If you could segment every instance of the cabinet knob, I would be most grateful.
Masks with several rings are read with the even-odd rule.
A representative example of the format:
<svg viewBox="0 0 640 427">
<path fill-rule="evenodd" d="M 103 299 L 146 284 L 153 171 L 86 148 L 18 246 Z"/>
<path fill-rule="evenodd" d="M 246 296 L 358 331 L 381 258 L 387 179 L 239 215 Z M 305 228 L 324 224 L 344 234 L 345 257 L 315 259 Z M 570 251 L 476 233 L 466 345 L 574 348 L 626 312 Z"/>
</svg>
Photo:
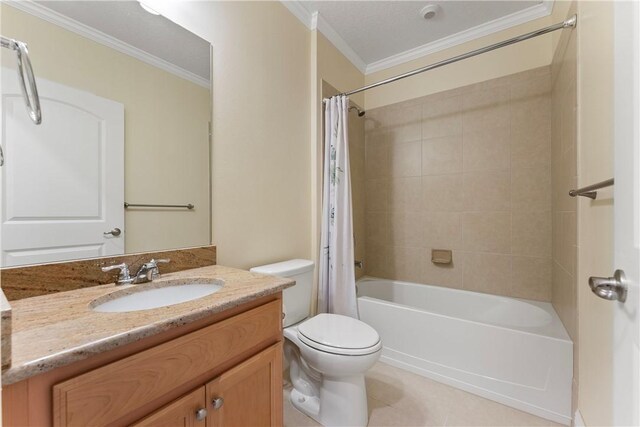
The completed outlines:
<svg viewBox="0 0 640 427">
<path fill-rule="evenodd" d="M 211 403 L 212 403 L 212 407 L 216 410 L 221 408 L 222 407 L 224 403 L 224 399 L 221 397 L 216 397 L 218 398 L 214 398 Z"/>
<path fill-rule="evenodd" d="M 205 408 L 201 408 L 196 411 L 196 420 L 198 421 L 202 421 L 206 419 L 207 415 L 208 414 L 206 409 Z"/>
</svg>

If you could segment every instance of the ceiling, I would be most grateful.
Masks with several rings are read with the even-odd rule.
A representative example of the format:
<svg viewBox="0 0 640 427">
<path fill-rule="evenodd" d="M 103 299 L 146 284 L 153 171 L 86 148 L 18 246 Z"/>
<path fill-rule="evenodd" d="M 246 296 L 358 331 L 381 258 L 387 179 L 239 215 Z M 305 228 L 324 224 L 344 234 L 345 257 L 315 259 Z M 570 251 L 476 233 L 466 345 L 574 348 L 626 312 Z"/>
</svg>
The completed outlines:
<svg viewBox="0 0 640 427">
<path fill-rule="evenodd" d="M 311 16 L 317 11 L 322 21 L 317 23 L 318 29 L 343 51 L 351 49 L 352 62 L 364 64 L 367 72 L 389 59 L 410 51 L 437 44 L 450 46 L 468 40 L 460 35 L 467 35 L 472 38 L 481 36 L 546 15 L 550 14 L 552 2 L 540 0 L 480 1 L 436 0 L 438 1 L 302 1 L 296 2 Z M 419 11 L 428 4 L 438 5 L 439 11 L 431 20 L 424 20 Z M 290 2 L 284 1 L 285 5 L 291 10 Z M 415 59 L 414 55 L 406 60 Z M 340 40 L 335 40 L 336 34 Z"/>
<path fill-rule="evenodd" d="M 210 46 L 208 42 L 160 15 L 154 15 L 143 10 L 137 1 L 36 1 L 37 4 L 65 16 L 158 58 L 194 74 L 208 81 L 210 77 Z"/>
</svg>

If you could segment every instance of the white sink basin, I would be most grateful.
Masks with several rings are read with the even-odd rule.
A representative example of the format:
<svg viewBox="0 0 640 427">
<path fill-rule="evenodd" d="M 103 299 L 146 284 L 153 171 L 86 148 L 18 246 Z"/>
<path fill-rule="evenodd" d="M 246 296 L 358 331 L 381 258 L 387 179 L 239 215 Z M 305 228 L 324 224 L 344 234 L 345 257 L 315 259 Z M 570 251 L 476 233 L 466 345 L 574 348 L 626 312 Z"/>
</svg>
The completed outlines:
<svg viewBox="0 0 640 427">
<path fill-rule="evenodd" d="M 218 291 L 222 288 L 222 282 L 218 281 L 217 283 L 200 283 L 178 284 L 144 289 L 144 285 L 139 285 L 135 288 L 130 288 L 117 292 L 122 294 L 122 296 L 107 295 L 96 300 L 91 304 L 93 310 L 99 312 L 126 312 L 144 310 L 168 306 L 186 302 L 201 298 L 212 294 Z"/>
</svg>

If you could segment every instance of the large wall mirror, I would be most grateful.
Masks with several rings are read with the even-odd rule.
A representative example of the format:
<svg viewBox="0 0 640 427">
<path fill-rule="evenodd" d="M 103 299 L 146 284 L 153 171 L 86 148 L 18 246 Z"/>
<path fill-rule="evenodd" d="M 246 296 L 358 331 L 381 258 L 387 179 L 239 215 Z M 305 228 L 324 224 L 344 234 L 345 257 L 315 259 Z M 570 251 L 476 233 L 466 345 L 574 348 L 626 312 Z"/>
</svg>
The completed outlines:
<svg viewBox="0 0 640 427">
<path fill-rule="evenodd" d="M 34 126 L 27 113 L 16 73 L 16 56 L 2 48 L 2 144 L 4 163 L 0 168 L 1 266 L 5 267 L 210 244 L 211 231 L 210 182 L 210 124 L 211 112 L 209 43 L 135 1 L 61 1 L 57 2 L 2 2 L 1 35 L 27 43 L 42 106 L 42 124 Z"/>
</svg>

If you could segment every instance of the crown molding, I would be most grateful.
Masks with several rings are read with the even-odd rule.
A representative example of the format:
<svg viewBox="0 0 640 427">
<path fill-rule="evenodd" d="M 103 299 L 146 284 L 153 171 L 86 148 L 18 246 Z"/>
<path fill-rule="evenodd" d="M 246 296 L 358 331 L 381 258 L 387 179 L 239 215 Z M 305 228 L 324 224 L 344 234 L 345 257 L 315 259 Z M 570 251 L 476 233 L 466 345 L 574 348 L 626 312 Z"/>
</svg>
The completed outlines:
<svg viewBox="0 0 640 427">
<path fill-rule="evenodd" d="M 43 6 L 30 0 L 8 0 L 4 3 L 24 12 L 25 12 L 96 42 L 137 59 L 148 64 L 161 69 L 203 87 L 210 88 L 210 81 L 194 73 L 128 44 L 93 28 Z"/>
<path fill-rule="evenodd" d="M 452 47 L 522 24 L 532 20 L 548 16 L 552 13 L 554 0 L 543 0 L 541 3 L 522 10 L 488 22 L 426 44 L 400 53 L 369 64 L 367 64 L 365 74 L 369 74 L 393 67 Z"/>
<path fill-rule="evenodd" d="M 312 30 L 312 14 L 302 5 L 300 1 L 296 0 L 281 0 L 281 3 L 310 30 Z"/>
<path fill-rule="evenodd" d="M 325 19 L 316 11 L 312 13 L 305 8 L 300 0 L 281 0 L 281 3 L 309 29 L 321 32 L 358 70 L 364 74 L 366 69 L 367 65 L 360 57 Z"/>
<path fill-rule="evenodd" d="M 364 74 L 366 70 L 367 65 L 353 49 L 348 44 L 318 12 L 314 12 L 312 15 L 312 29 L 316 29 L 322 33 L 356 68 Z"/>
<path fill-rule="evenodd" d="M 366 64 L 360 57 L 317 11 L 312 13 L 303 6 L 301 0 L 281 0 L 282 4 L 310 30 L 318 30 L 357 68 L 366 75 L 396 66 L 455 46 L 482 37 L 543 17 L 548 16 L 552 13 L 554 0 L 542 0 L 541 3 L 511 14 L 412 49 L 388 57 L 372 63 Z"/>
</svg>

